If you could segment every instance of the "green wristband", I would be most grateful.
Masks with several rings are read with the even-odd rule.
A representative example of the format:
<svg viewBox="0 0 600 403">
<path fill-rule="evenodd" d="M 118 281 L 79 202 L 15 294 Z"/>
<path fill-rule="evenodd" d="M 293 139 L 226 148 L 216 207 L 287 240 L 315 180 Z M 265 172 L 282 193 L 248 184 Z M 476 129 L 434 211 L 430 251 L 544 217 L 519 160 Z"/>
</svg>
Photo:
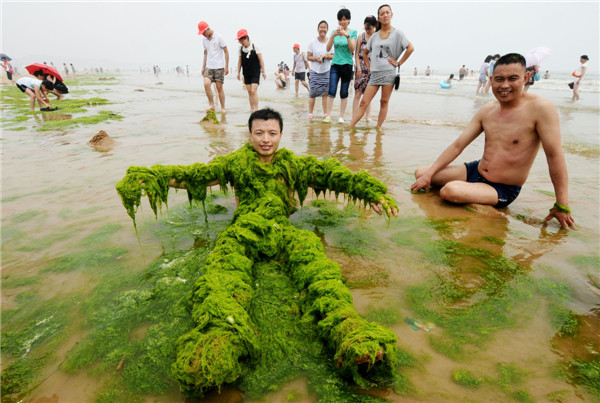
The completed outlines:
<svg viewBox="0 0 600 403">
<path fill-rule="evenodd" d="M 569 214 L 571 213 L 571 209 L 567 206 L 565 206 L 557 202 L 555 202 L 553 208 L 550 209 L 550 211 L 554 210 L 555 209 L 561 212 Z"/>
</svg>

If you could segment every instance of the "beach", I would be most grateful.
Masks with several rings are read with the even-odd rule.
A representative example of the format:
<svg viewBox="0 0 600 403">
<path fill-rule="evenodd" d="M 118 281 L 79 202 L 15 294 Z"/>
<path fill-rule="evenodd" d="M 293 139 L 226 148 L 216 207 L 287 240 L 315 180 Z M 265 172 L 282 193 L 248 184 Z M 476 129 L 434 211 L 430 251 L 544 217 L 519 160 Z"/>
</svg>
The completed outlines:
<svg viewBox="0 0 600 403">
<path fill-rule="evenodd" d="M 314 122 L 308 121 L 307 90 L 277 90 L 271 77 L 258 86 L 259 107 L 273 107 L 285 118 L 281 145 L 297 154 L 337 159 L 353 171 L 364 169 L 386 184 L 399 206 L 399 217 L 390 221 L 339 197 L 311 195 L 291 218 L 293 225 L 316 232 L 322 240 L 329 258 L 339 263 L 358 313 L 393 330 L 407 359 L 398 369 L 407 383 L 402 387 L 363 391 L 361 396 L 406 402 L 507 401 L 599 401 L 600 391 L 588 363 L 600 363 L 600 197 L 599 80 L 590 73 L 581 86 L 581 100 L 572 103 L 568 74 L 554 74 L 550 79 L 537 81 L 529 91 L 552 100 L 560 115 L 563 146 L 569 172 L 569 202 L 578 227 L 561 230 L 557 221 L 542 223 L 556 199 L 542 149 L 517 200 L 504 210 L 480 205 L 457 206 L 441 201 L 437 191 L 410 193 L 414 169 L 430 163 L 460 134 L 476 111 L 494 96 L 475 96 L 477 76 L 468 77 L 451 89 L 441 89 L 437 83 L 448 75 L 414 76 L 408 70 L 402 74 L 400 89 L 393 92 L 382 132 L 360 121 L 355 132 L 340 124 L 323 124 L 321 102 L 317 99 Z M 71 91 L 67 99 L 95 99 L 71 112 L 30 113 L 27 99 L 7 101 L 8 84 L 3 85 L 2 176 L 2 319 L 3 401 L 50 402 L 114 401 L 181 402 L 183 398 L 173 379 L 143 382 L 136 373 L 168 374 L 168 352 L 154 363 L 149 357 L 164 345 L 175 345 L 166 328 L 170 305 L 143 296 L 169 287 L 169 299 L 188 291 L 190 280 L 179 273 L 157 278 L 172 263 L 193 253 L 208 252 L 218 232 L 232 219 L 236 199 L 213 188 L 212 209 L 205 224 L 201 206 L 189 207 L 186 193 L 172 190 L 168 207 L 156 218 L 145 199 L 136 217 L 137 231 L 114 188 L 129 167 L 202 163 L 235 150 L 247 142 L 249 109 L 247 90 L 230 74 L 225 80 L 227 114 L 216 113 L 220 123 L 201 122 L 207 103 L 199 74 L 183 75 L 167 72 L 157 76 L 128 70 L 65 80 Z M 271 388 L 262 401 L 319 401 L 318 380 L 300 372 Z M 203 401 L 259 401 L 234 385 L 208 394 Z M 115 337 L 107 337 L 102 354 L 84 356 L 82 349 L 113 326 Z M 481 135 L 455 162 L 460 163 L 480 159 L 484 143 Z M 110 149 L 100 151 L 86 144 L 102 129 L 116 142 Z M 143 306 L 143 313 L 127 316 L 125 306 Z M 82 117 L 98 117 L 97 121 L 67 122 Z M 372 114 L 376 121 L 379 95 L 375 96 Z M 332 117 L 337 117 L 339 98 L 335 98 Z"/>
</svg>

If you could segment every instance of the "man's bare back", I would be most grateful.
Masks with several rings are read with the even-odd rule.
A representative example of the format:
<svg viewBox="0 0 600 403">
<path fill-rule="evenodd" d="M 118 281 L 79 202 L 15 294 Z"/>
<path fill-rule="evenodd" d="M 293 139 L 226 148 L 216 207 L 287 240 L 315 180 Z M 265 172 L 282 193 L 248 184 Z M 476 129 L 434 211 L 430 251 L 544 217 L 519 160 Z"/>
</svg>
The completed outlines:
<svg viewBox="0 0 600 403">
<path fill-rule="evenodd" d="M 556 202 L 546 220 L 556 217 L 564 228 L 575 224 L 568 207 L 568 175 L 561 144 L 560 123 L 557 110 L 551 102 L 539 96 L 523 92 L 523 86 L 529 74 L 525 70 L 525 59 L 519 54 L 507 54 L 499 59 L 495 66 L 492 79 L 492 89 L 497 101 L 486 105 L 479 110 L 460 136 L 446 149 L 431 166 L 418 168 L 415 173 L 416 182 L 410 187 L 413 192 L 428 188 L 432 185 L 440 186 L 440 197 L 453 203 L 477 203 L 505 207 L 515 199 L 526 180 L 541 145 L 546 155 L 550 176 L 556 193 Z M 481 161 L 463 165 L 450 165 L 474 139 L 485 132 L 484 152 Z"/>
</svg>

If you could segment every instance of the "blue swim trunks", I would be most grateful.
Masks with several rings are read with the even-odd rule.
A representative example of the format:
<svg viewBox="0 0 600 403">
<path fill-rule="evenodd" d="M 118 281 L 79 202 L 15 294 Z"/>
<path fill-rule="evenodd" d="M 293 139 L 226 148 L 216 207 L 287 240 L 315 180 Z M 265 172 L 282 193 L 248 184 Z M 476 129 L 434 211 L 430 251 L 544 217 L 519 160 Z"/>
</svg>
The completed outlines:
<svg viewBox="0 0 600 403">
<path fill-rule="evenodd" d="M 474 183 L 480 182 L 488 184 L 496 190 L 498 195 L 498 203 L 493 207 L 501 208 L 506 207 L 516 199 L 520 192 L 522 186 L 507 185 L 490 182 L 483 177 L 478 171 L 480 160 L 465 163 L 467 171 L 467 182 Z"/>
</svg>

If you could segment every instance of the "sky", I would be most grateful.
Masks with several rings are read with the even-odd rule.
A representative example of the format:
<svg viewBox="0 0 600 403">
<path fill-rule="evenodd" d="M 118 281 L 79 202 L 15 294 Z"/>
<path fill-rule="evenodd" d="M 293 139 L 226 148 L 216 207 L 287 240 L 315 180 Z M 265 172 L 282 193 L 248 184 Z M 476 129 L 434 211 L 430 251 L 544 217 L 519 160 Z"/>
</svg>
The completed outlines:
<svg viewBox="0 0 600 403">
<path fill-rule="evenodd" d="M 302 52 L 316 35 L 319 20 L 327 20 L 331 29 L 337 26 L 337 11 L 344 6 L 353 14 L 350 27 L 362 33 L 364 17 L 375 14 L 381 2 L 353 1 L 259 2 L 148 2 L 144 1 L 112 2 L 1 1 L 2 36 L 0 51 L 12 57 L 16 66 L 20 67 L 33 62 L 52 62 L 57 66 L 72 63 L 78 68 L 103 66 L 108 68 L 135 69 L 159 65 L 163 71 L 189 65 L 190 71 L 199 71 L 202 65 L 203 47 L 197 28 L 198 22 L 204 20 L 226 40 L 230 54 L 230 67 L 236 70 L 239 45 L 235 39 L 237 30 L 247 28 L 250 38 L 262 52 L 267 72 L 273 72 L 280 61 L 284 61 L 292 68 L 293 44 L 300 43 Z M 600 59 L 599 35 L 600 1 L 583 2 L 389 2 L 393 11 L 392 25 L 404 32 L 416 50 L 401 70 L 408 72 L 417 67 L 422 71 L 428 66 L 439 72 L 456 72 L 462 64 L 477 71 L 488 54 L 516 52 L 522 53 L 539 46 L 550 47 L 554 53 L 542 64 L 542 70 L 567 72 L 577 68 L 581 54 L 588 54 L 590 72 L 597 72 Z"/>
</svg>

